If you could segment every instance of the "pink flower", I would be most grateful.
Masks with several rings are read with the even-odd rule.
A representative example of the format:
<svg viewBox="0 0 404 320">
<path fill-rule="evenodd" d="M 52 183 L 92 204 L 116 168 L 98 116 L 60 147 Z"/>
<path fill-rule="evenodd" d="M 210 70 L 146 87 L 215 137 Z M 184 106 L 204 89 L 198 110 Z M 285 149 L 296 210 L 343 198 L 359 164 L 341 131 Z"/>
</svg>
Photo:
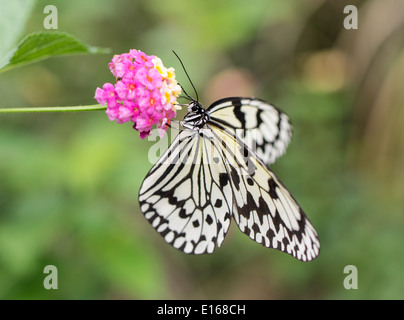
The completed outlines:
<svg viewBox="0 0 404 320">
<path fill-rule="evenodd" d="M 160 111 L 162 108 L 159 100 L 161 99 L 160 95 L 158 90 L 148 91 L 148 90 L 144 92 L 143 96 L 139 98 L 139 107 L 142 112 L 148 114 L 152 114 L 155 110 Z"/>
<path fill-rule="evenodd" d="M 158 88 L 160 88 L 162 84 L 162 77 L 160 73 L 154 68 L 148 69 L 142 68 L 137 72 L 136 77 L 147 89 L 152 90 Z"/>
<path fill-rule="evenodd" d="M 137 64 L 146 68 L 150 68 L 154 67 L 152 60 L 156 57 L 154 56 L 149 56 L 142 52 L 142 51 L 134 49 L 131 49 L 129 53 L 134 59 L 136 64 Z"/>
<path fill-rule="evenodd" d="M 125 53 L 127 54 L 116 55 L 112 58 L 112 62 L 108 65 L 113 75 L 117 78 L 122 78 L 126 72 L 126 71 L 128 67 L 128 62 L 131 63 L 131 58 L 130 54 Z"/>
<path fill-rule="evenodd" d="M 118 118 L 119 114 L 118 113 L 118 109 L 116 108 L 107 108 L 106 113 L 110 121 L 113 121 Z"/>
<path fill-rule="evenodd" d="M 137 94 L 138 83 L 132 80 L 129 80 L 125 81 L 118 81 L 115 86 L 115 91 L 119 99 L 123 101 L 124 99 L 132 100 L 136 98 Z"/>
<path fill-rule="evenodd" d="M 118 82 L 114 85 L 110 83 L 105 83 L 102 88 L 97 88 L 95 94 L 95 99 L 102 105 L 107 104 L 107 108 L 106 113 L 110 121 L 116 120 L 118 123 L 133 122 L 133 128 L 138 130 L 142 139 L 149 135 L 153 126 L 156 126 L 161 136 L 166 132 L 167 126 L 176 115 L 176 111 L 178 107 L 176 100 L 182 90 L 175 79 L 174 68 L 165 68 L 161 60 L 157 57 L 153 55 L 149 56 L 139 50 L 132 49 L 129 53 L 114 56 L 108 66 Z"/>
<path fill-rule="evenodd" d="M 133 106 L 128 103 L 124 103 L 124 105 L 120 105 L 118 108 L 118 114 L 117 121 L 118 123 L 122 123 L 129 122 L 131 119 L 133 115 Z"/>
<path fill-rule="evenodd" d="M 105 83 L 103 86 L 103 89 L 98 88 L 96 89 L 95 98 L 98 102 L 99 104 L 104 105 L 106 102 L 108 107 L 112 107 L 112 108 L 116 106 L 116 101 L 117 95 L 115 91 L 115 89 L 113 85 L 109 83 Z"/>
<path fill-rule="evenodd" d="M 159 112 L 154 112 L 153 114 L 149 115 L 143 115 L 137 118 L 136 123 L 136 130 L 138 130 L 141 134 L 141 138 L 143 133 L 143 138 L 149 135 L 151 131 L 153 125 L 159 122 L 161 118 L 161 114 L 157 113 Z"/>
</svg>

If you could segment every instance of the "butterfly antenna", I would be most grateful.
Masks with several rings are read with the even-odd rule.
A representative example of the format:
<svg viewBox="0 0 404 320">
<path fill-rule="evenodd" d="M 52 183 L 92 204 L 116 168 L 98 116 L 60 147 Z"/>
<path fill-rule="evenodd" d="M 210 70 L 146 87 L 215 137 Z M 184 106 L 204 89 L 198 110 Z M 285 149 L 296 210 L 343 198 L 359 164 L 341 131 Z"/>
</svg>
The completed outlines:
<svg viewBox="0 0 404 320">
<path fill-rule="evenodd" d="M 182 98 L 184 98 L 188 99 L 192 101 L 194 101 L 194 99 L 188 95 L 188 94 L 180 83 L 178 83 L 182 89 L 182 90 L 185 95 L 186 96 L 182 96 Z"/>
<path fill-rule="evenodd" d="M 174 50 L 173 51 L 173 52 L 181 64 L 182 67 L 188 79 L 191 84 L 196 95 L 196 101 L 199 102 L 199 99 L 198 94 L 194 85 L 190 78 L 190 76 L 188 74 L 182 61 Z M 185 94 L 189 97 L 189 96 L 185 91 L 182 86 L 181 86 Z"/>
</svg>

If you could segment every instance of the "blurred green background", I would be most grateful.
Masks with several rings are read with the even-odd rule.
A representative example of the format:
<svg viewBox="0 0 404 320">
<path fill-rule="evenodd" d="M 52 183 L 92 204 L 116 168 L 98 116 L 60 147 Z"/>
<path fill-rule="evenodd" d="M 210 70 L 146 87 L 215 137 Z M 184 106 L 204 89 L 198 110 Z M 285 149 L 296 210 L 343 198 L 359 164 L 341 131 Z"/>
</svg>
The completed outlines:
<svg viewBox="0 0 404 320">
<path fill-rule="evenodd" d="M 137 196 L 142 181 L 151 166 L 148 160 L 148 149 L 154 142 L 142 141 L 132 127 L 109 122 L 104 112 L 86 112 L 62 114 L 4 114 L 0 116 L 0 299 L 404 299 L 404 183 L 404 108 L 404 3 L 400 0 L 337 1 L 305 0 L 270 1 L 266 0 L 129 1 L 71 0 L 67 1 L 37 1 L 23 34 L 43 30 L 44 7 L 51 3 L 58 8 L 58 30 L 68 32 L 89 44 L 113 49 L 109 55 L 58 57 L 0 74 L 0 107 L 93 105 L 95 88 L 114 80 L 107 67 L 113 53 L 122 53 L 134 48 L 159 56 L 166 65 L 176 68 L 178 81 L 191 91 L 180 65 L 170 50 L 175 50 L 182 58 L 205 106 L 221 97 L 254 95 L 274 103 L 289 115 L 294 125 L 294 136 L 287 153 L 272 168 L 301 204 L 318 231 L 322 245 L 319 258 L 310 263 L 302 263 L 285 254 L 260 246 L 241 233 L 234 223 L 223 245 L 213 255 L 189 256 L 167 245 L 148 223 L 139 210 Z M 343 25 L 345 5 L 356 4 L 359 12 L 359 30 L 346 30 Z M 58 268 L 59 290 L 44 290 L 45 265 L 54 265 Z M 345 265 L 355 265 L 358 270 L 358 290 L 346 290 L 343 285 Z"/>
</svg>

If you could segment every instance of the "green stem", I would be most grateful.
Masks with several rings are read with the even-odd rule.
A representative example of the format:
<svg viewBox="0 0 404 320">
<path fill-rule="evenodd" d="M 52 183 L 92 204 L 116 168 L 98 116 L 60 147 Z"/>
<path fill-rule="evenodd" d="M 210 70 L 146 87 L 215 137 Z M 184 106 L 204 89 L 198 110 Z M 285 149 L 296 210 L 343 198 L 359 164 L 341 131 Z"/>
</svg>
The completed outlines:
<svg viewBox="0 0 404 320">
<path fill-rule="evenodd" d="M 97 105 L 78 106 L 58 107 L 37 107 L 15 108 L 0 108 L 0 113 L 10 113 L 41 112 L 70 112 L 83 111 L 87 111 L 106 110 L 107 108 L 106 106 L 102 106 L 97 104 Z"/>
</svg>

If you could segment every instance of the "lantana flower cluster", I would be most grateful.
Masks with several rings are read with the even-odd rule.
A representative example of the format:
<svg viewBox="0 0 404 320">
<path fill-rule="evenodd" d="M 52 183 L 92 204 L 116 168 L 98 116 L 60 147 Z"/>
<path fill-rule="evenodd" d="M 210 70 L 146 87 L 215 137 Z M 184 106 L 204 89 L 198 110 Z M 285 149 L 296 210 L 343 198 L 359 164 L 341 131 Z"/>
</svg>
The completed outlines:
<svg viewBox="0 0 404 320">
<path fill-rule="evenodd" d="M 176 111 L 180 108 L 177 103 L 177 99 L 181 92 L 181 88 L 175 79 L 175 72 L 174 68 L 165 68 L 160 58 L 153 55 L 149 56 L 139 50 L 132 49 L 129 53 L 114 56 L 109 64 L 109 68 L 116 79 L 115 85 L 109 83 L 105 83 L 102 88 L 97 88 L 95 94 L 95 99 L 102 105 L 107 104 L 107 108 L 106 113 L 111 121 L 116 120 L 118 123 L 133 122 L 133 128 L 139 131 L 142 140 L 149 135 L 153 125 L 156 125 L 161 137 L 166 132 L 167 126 L 176 115 Z"/>
</svg>

